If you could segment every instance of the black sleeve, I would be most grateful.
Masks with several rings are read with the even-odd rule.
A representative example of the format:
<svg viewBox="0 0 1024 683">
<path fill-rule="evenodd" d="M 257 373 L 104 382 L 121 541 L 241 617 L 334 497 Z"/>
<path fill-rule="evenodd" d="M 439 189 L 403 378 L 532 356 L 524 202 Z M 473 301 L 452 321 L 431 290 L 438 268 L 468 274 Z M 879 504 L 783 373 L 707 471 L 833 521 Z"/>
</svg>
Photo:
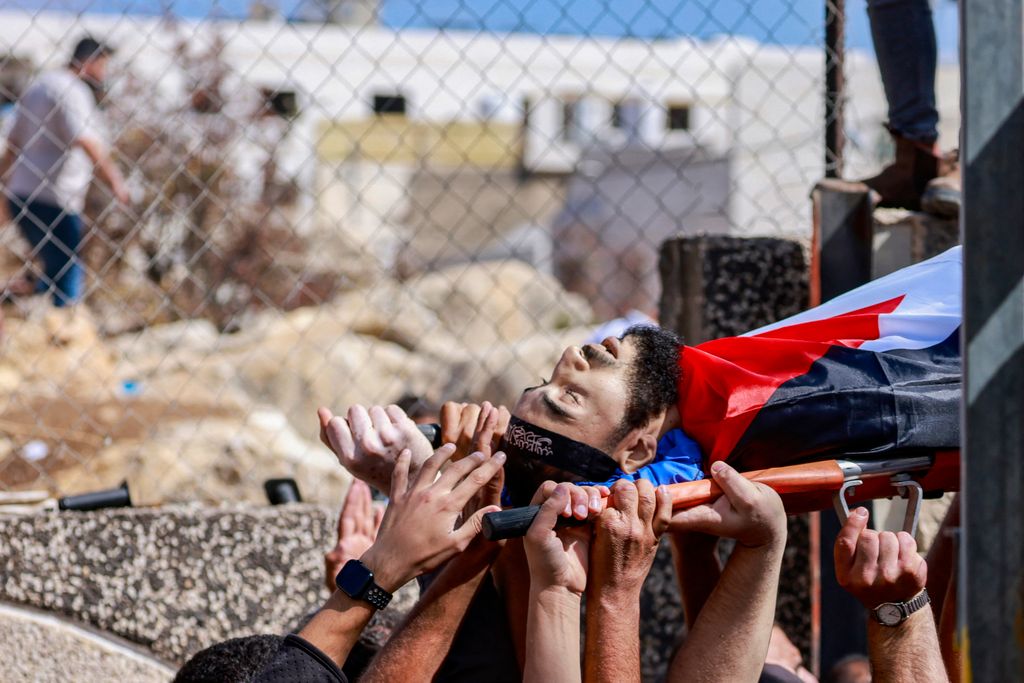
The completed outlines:
<svg viewBox="0 0 1024 683">
<path fill-rule="evenodd" d="M 286 637 L 280 648 L 267 665 L 254 679 L 254 683 L 347 683 L 347 679 L 333 661 L 312 644 L 296 635 L 292 634 Z"/>
</svg>

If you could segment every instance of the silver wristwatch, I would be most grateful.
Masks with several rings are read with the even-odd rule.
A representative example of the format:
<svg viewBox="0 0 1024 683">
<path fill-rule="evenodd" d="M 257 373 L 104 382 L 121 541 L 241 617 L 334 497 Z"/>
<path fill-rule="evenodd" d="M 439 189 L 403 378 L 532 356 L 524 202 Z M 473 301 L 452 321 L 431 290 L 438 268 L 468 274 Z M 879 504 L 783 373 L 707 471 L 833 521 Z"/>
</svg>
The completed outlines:
<svg viewBox="0 0 1024 683">
<path fill-rule="evenodd" d="M 880 604 L 871 611 L 877 622 L 885 626 L 897 626 L 914 613 L 930 603 L 930 598 L 925 588 L 916 596 L 909 601 L 893 603 L 888 602 Z"/>
</svg>

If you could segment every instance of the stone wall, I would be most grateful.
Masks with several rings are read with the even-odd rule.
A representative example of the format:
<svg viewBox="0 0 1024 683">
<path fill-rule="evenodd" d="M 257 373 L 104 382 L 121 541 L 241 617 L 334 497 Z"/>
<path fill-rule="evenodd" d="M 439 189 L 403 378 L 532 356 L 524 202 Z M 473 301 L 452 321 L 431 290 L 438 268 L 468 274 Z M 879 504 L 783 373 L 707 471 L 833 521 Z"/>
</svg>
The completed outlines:
<svg viewBox="0 0 1024 683">
<path fill-rule="evenodd" d="M 676 237 L 662 244 L 659 263 L 662 285 L 660 320 L 662 325 L 683 335 L 687 344 L 695 345 L 710 339 L 738 335 L 801 312 L 808 306 L 808 269 L 803 246 L 795 241 L 772 238 L 744 238 L 724 236 Z"/>
<path fill-rule="evenodd" d="M 275 507 L 237 506 L 218 508 L 190 506 L 0 516 L 0 601 L 35 607 L 134 642 L 175 667 L 202 648 L 229 638 L 253 634 L 287 632 L 325 599 L 322 553 L 333 540 L 335 523 L 329 510 L 317 506 L 299 504 Z"/>
</svg>

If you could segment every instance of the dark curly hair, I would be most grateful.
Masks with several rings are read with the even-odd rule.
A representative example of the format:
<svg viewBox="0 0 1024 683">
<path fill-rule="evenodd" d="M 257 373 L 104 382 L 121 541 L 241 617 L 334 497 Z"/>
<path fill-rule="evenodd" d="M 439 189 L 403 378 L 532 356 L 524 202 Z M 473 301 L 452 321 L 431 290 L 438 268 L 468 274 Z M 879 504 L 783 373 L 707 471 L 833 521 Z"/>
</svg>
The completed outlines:
<svg viewBox="0 0 1024 683">
<path fill-rule="evenodd" d="M 245 683 L 250 680 L 268 664 L 280 647 L 284 640 L 284 636 L 264 634 L 230 639 L 199 651 L 178 671 L 173 683 Z"/>
<path fill-rule="evenodd" d="M 632 430 L 643 426 L 654 417 L 678 402 L 678 384 L 680 377 L 679 356 L 682 340 L 673 332 L 654 326 L 635 326 L 628 329 L 623 336 L 624 340 L 628 338 L 637 348 L 637 353 L 628 371 L 628 397 L 625 415 L 606 450 L 610 452 Z"/>
</svg>

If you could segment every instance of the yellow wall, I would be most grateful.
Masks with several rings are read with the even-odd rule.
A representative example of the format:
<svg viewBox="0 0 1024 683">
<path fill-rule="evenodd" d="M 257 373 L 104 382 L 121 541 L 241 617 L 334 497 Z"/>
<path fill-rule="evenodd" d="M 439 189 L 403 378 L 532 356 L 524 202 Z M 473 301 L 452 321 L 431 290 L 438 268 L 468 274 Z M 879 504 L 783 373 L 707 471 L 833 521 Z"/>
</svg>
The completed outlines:
<svg viewBox="0 0 1024 683">
<path fill-rule="evenodd" d="M 411 164 L 423 161 L 433 165 L 454 167 L 468 165 L 486 168 L 509 168 L 517 165 L 521 148 L 519 126 L 515 124 L 488 122 L 455 122 L 444 124 L 412 121 L 403 116 L 383 115 L 374 118 L 354 121 L 326 122 L 320 127 L 320 138 L 317 150 L 319 158 L 329 161 L 363 160 L 381 163 Z"/>
</svg>

